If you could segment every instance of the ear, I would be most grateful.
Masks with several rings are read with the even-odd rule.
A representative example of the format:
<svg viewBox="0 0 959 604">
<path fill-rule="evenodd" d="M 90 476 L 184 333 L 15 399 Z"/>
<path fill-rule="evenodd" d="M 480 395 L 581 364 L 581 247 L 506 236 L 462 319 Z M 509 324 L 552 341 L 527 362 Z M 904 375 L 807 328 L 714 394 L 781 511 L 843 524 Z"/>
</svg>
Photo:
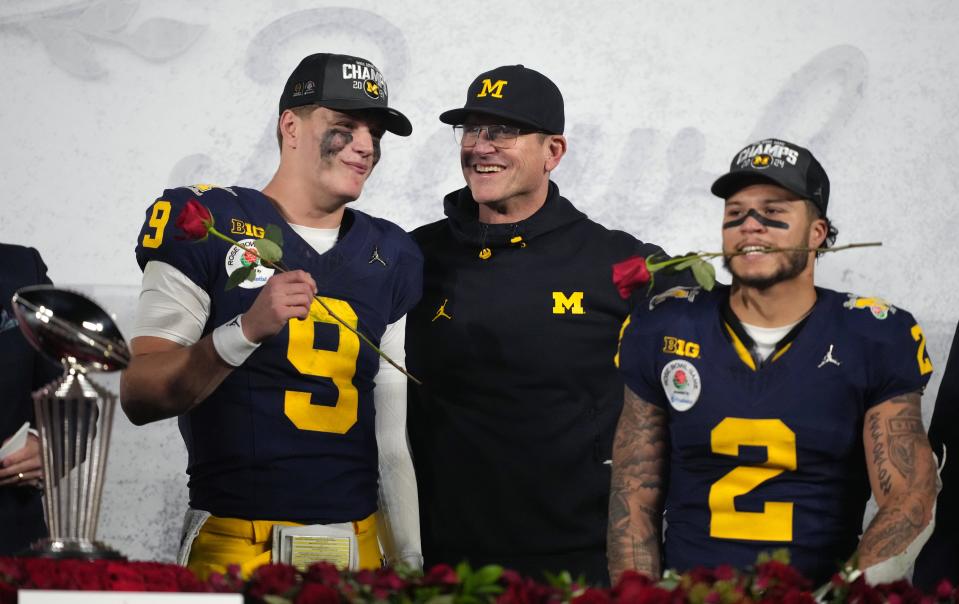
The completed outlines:
<svg viewBox="0 0 959 604">
<path fill-rule="evenodd" d="M 300 120 L 293 111 L 286 109 L 279 118 L 278 127 L 283 139 L 283 147 L 289 147 L 293 149 L 297 149 L 299 128 L 298 128 Z"/>
<path fill-rule="evenodd" d="M 821 218 L 817 218 L 812 221 L 809 230 L 809 234 L 807 246 L 811 248 L 820 248 L 824 243 L 828 233 L 828 229 L 827 222 Z"/>
<path fill-rule="evenodd" d="M 549 135 L 546 141 L 545 148 L 546 152 L 545 163 L 545 171 L 550 172 L 558 166 L 567 149 L 567 142 L 564 136 L 560 135 Z"/>
</svg>

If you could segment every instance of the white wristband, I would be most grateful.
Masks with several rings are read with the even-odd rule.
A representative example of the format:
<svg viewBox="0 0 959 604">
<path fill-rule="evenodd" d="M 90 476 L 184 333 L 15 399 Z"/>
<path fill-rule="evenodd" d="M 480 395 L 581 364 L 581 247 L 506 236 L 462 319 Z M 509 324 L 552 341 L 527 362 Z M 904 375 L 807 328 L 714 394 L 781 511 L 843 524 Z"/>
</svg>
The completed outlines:
<svg viewBox="0 0 959 604">
<path fill-rule="evenodd" d="M 237 315 L 235 318 L 213 330 L 213 344 L 216 351 L 225 362 L 235 367 L 240 366 L 258 348 L 260 344 L 248 341 L 242 331 L 241 319 L 242 315 Z"/>
</svg>

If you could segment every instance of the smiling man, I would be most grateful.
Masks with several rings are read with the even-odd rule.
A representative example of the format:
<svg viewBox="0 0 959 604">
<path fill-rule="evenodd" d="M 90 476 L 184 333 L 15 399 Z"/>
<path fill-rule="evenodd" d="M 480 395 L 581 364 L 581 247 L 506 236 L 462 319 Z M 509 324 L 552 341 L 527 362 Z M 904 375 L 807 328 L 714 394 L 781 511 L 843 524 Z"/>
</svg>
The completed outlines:
<svg viewBox="0 0 959 604">
<path fill-rule="evenodd" d="M 631 256 L 658 253 L 660 249 L 593 222 L 566 200 L 549 177 L 567 152 L 562 94 L 554 83 L 536 70 L 519 65 L 500 67 L 479 75 L 468 88 L 465 107 L 442 113 L 440 120 L 452 125 L 466 187 L 445 196 L 446 219 L 417 229 L 413 234 L 425 256 L 424 297 L 409 317 L 407 343 L 409 366 L 425 385 L 410 388 L 410 430 L 423 513 L 424 554 L 428 563 L 469 561 L 475 565 L 495 563 L 541 578 L 544 572 L 583 574 L 593 583 L 606 583 L 605 532 L 612 434 L 622 405 L 622 382 L 612 362 L 619 330 L 631 306 L 612 285 L 612 265 Z"/>
<path fill-rule="evenodd" d="M 623 332 L 619 361 L 626 382 L 625 403 L 614 445 L 609 530 L 609 570 L 614 577 L 631 568 L 657 577 L 664 568 L 684 570 L 728 564 L 743 568 L 754 563 L 759 552 L 788 548 L 792 563 L 810 579 L 822 582 L 854 555 L 870 582 L 901 579 L 929 534 L 938 478 L 921 420 L 920 397 L 932 371 L 921 328 L 908 312 L 875 298 L 837 292 L 814 286 L 815 249 L 833 244 L 837 233 L 826 216 L 830 185 L 824 169 L 809 151 L 786 141 L 766 140 L 748 145 L 734 157 L 730 171 L 713 183 L 712 192 L 725 200 L 722 228 L 723 252 L 734 283 L 641 307 Z M 880 509 L 860 539 L 860 526 L 871 489 Z M 667 526 L 663 548 L 661 534 L 664 516 Z"/>
<path fill-rule="evenodd" d="M 144 273 L 132 345 L 134 359 L 121 378 L 122 408 L 136 425 L 176 416 L 189 453 L 190 499 L 179 559 L 202 577 L 238 562 L 244 574 L 271 560 L 275 526 L 294 526 L 309 537 L 290 545 L 293 557 L 309 561 L 319 549 L 338 553 L 330 559 L 344 566 L 378 569 L 381 560 L 375 512 L 384 512 L 387 563 L 422 566 L 415 483 L 405 432 L 406 380 L 328 311 L 362 332 L 396 360 L 403 361 L 406 312 L 416 303 L 421 293 L 422 257 L 412 240 L 394 224 L 345 207 L 358 197 L 381 156 L 380 141 L 385 131 L 407 137 L 412 126 L 402 114 L 388 106 L 386 81 L 374 65 L 358 57 L 321 53 L 306 57 L 291 74 L 280 97 L 277 133 L 281 156 L 278 171 L 263 190 L 199 185 L 168 190 L 148 208 L 135 255 Z M 217 228 L 250 246 L 272 224 L 282 230 L 284 265 L 297 270 L 281 273 L 261 266 L 236 288 L 225 289 L 230 274 L 257 259 L 214 237 L 201 244 L 180 240 L 171 220 L 193 198 L 211 209 Z"/>
</svg>

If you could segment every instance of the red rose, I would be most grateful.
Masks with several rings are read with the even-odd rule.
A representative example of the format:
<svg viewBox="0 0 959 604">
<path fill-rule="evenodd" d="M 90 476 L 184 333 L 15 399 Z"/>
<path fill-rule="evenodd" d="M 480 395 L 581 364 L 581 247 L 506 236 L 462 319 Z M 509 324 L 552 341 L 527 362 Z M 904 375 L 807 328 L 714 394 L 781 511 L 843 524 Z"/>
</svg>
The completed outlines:
<svg viewBox="0 0 959 604">
<path fill-rule="evenodd" d="M 613 265 L 612 270 L 612 279 L 618 290 L 620 296 L 624 299 L 628 299 L 635 288 L 639 286 L 649 283 L 651 276 L 647 268 L 646 259 L 639 256 L 635 256 Z"/>
<path fill-rule="evenodd" d="M 265 595 L 284 595 L 295 586 L 298 578 L 297 570 L 292 566 L 283 564 L 271 564 L 257 567 L 249 584 L 249 595 L 255 598 L 259 598 Z"/>
<path fill-rule="evenodd" d="M 498 596 L 496 600 L 496 604 L 546 604 L 557 601 L 557 591 L 553 588 L 543 585 L 537 583 L 531 579 L 527 579 L 521 583 L 512 583 L 507 587 L 506 591 Z"/>
<path fill-rule="evenodd" d="M 166 564 L 144 562 L 140 562 L 135 564 L 142 578 L 144 585 L 145 591 L 168 592 L 176 592 L 181 590 L 176 571 L 174 566 Z"/>
<path fill-rule="evenodd" d="M 948 579 L 944 579 L 936 586 L 936 597 L 939 599 L 946 600 L 950 599 L 952 595 L 953 587 L 951 583 Z"/>
<path fill-rule="evenodd" d="M 306 583 L 294 601 L 294 604 L 339 604 L 341 600 L 339 593 L 331 587 L 317 583 Z"/>
<path fill-rule="evenodd" d="M 814 604 L 817 602 L 808 591 L 801 591 L 796 589 L 792 589 L 782 597 L 781 604 Z"/>
<path fill-rule="evenodd" d="M 339 585 L 341 578 L 340 570 L 334 565 L 328 562 L 316 562 L 309 566 L 305 574 L 305 580 L 309 582 L 318 583 L 328 585 Z"/>
<path fill-rule="evenodd" d="M 189 200 L 175 220 L 175 226 L 181 230 L 185 235 L 182 239 L 201 241 L 206 239 L 209 227 L 213 226 L 214 221 L 211 212 L 204 206 L 194 199 Z"/>
<path fill-rule="evenodd" d="M 866 583 L 864 577 L 862 575 L 849 585 L 849 591 L 847 595 L 847 601 L 852 602 L 857 602 L 860 604 L 883 604 L 885 599 L 880 591 Z"/>
<path fill-rule="evenodd" d="M 17 559 L 11 558 L 0 558 L 0 580 L 15 584 L 19 584 L 23 579 L 23 573 Z"/>
<path fill-rule="evenodd" d="M 736 570 L 732 566 L 727 564 L 722 564 L 724 565 L 717 566 L 714 570 L 716 580 L 723 581 L 729 581 L 735 579 L 736 575 Z"/>
<path fill-rule="evenodd" d="M 422 579 L 422 584 L 426 586 L 449 586 L 456 585 L 460 582 L 458 576 L 453 568 L 446 564 L 437 564 L 430 569 Z"/>
<path fill-rule="evenodd" d="M 370 587 L 371 591 L 375 598 L 380 599 L 386 599 L 391 593 L 402 590 L 406 587 L 406 583 L 391 569 L 386 568 L 373 571 L 364 569 L 354 575 L 354 579 L 361 585 Z"/>
<path fill-rule="evenodd" d="M 774 560 L 759 564 L 756 568 L 756 573 L 759 578 L 764 578 L 768 580 L 774 580 L 783 585 L 791 587 L 797 587 L 801 589 L 809 589 L 811 584 L 807 579 L 800 574 L 797 570 L 790 566 Z"/>
<path fill-rule="evenodd" d="M 0 604 L 16 604 L 18 599 L 16 587 L 8 584 L 0 583 Z"/>
<path fill-rule="evenodd" d="M 130 564 L 119 562 L 109 562 L 106 567 L 106 590 L 119 591 L 138 592 L 147 590 L 142 576 L 134 564 Z"/>
<path fill-rule="evenodd" d="M 622 574 L 618 583 L 611 591 L 613 601 L 625 604 L 639 603 L 652 604 L 662 604 L 685 601 L 683 590 L 678 588 L 672 592 L 659 587 L 646 575 L 628 569 Z"/>
<path fill-rule="evenodd" d="M 609 604 L 611 600 L 609 593 L 605 590 L 593 588 L 588 588 L 584 593 L 572 599 L 570 604 Z"/>
</svg>

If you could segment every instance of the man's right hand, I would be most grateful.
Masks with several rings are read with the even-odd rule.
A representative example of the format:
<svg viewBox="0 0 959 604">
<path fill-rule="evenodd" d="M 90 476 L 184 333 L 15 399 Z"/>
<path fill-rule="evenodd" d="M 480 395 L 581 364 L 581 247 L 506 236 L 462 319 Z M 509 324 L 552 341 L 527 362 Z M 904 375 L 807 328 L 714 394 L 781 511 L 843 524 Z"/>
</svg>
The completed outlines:
<svg viewBox="0 0 959 604">
<path fill-rule="evenodd" d="M 314 279 L 307 272 L 300 270 L 287 272 L 276 274 L 269 279 L 250 308 L 242 317 L 242 326 L 244 337 L 251 342 L 259 343 L 279 332 L 291 318 L 306 319 L 317 289 Z"/>
</svg>

